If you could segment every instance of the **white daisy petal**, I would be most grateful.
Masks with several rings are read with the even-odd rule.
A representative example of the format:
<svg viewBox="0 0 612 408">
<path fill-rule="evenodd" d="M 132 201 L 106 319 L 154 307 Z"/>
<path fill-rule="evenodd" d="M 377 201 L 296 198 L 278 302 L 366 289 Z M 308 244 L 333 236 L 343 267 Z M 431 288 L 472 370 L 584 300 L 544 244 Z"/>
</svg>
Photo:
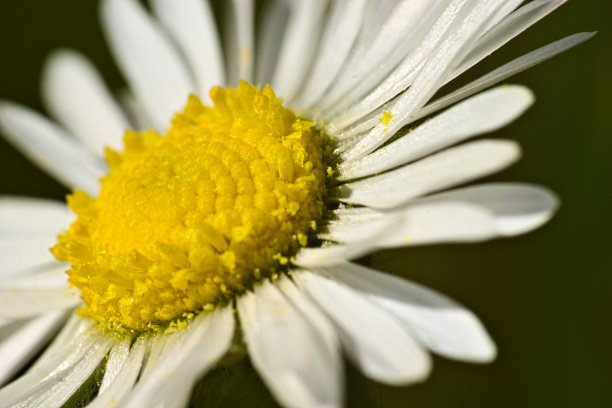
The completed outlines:
<svg viewBox="0 0 612 408">
<path fill-rule="evenodd" d="M 507 17 L 484 35 L 477 43 L 472 51 L 467 55 L 459 66 L 446 81 L 447 83 L 454 79 L 492 53 L 520 34 L 565 3 L 568 0 L 537 0 L 529 3 L 516 11 Z"/>
<path fill-rule="evenodd" d="M 558 200 L 554 194 L 542 187 L 525 184 L 507 183 L 494 183 L 481 185 L 454 190 L 410 201 L 407 206 L 390 212 L 383 212 L 365 208 L 344 208 L 335 211 L 337 218 L 329 223 L 326 231 L 319 234 L 319 238 L 345 243 L 355 243 L 372 242 L 371 246 L 386 247 L 420 245 L 425 243 L 475 241 L 500 236 L 511 236 L 528 232 L 546 223 L 558 207 Z M 384 236 L 375 240 L 371 239 L 383 225 L 388 224 L 390 219 L 394 220 L 393 228 Z"/>
<path fill-rule="evenodd" d="M 184 329 L 171 338 L 166 339 L 159 354 L 155 356 L 154 369 L 149 369 L 147 374 L 143 373 L 138 383 L 126 401 L 126 405 L 137 407 L 157 407 L 180 406 L 186 405 L 192 388 L 196 381 L 222 357 L 230 346 L 234 331 L 234 318 L 231 306 L 227 306 L 214 312 L 200 315 Z"/>
<path fill-rule="evenodd" d="M 443 15 L 436 23 L 426 38 L 417 49 L 380 84 L 371 93 L 350 105 L 342 101 L 335 109 L 342 107 L 346 108 L 341 116 L 331 121 L 325 128 L 329 134 L 347 137 L 370 129 L 377 124 L 383 109 L 373 115 L 368 115 L 368 119 L 363 119 L 366 115 L 396 96 L 410 85 L 418 73 L 419 66 L 457 15 L 459 7 L 465 0 L 456 0 L 450 4 Z M 542 0 L 529 3 L 505 19 L 501 24 L 485 34 L 476 44 L 473 49 L 450 77 L 446 79 L 446 84 L 477 63 L 563 4 L 567 0 Z M 361 124 L 349 130 L 340 130 L 361 120 Z"/>
<path fill-rule="evenodd" d="M 146 109 L 157 130 L 164 131 L 170 124 L 170 119 L 186 102 L 187 96 L 195 90 L 190 74 L 183 61 L 181 56 L 140 4 L 134 0 L 105 0 L 101 3 L 102 22 L 111 48 L 118 64 L 138 99 Z"/>
<path fill-rule="evenodd" d="M 18 405 L 24 408 L 53 407 L 62 407 L 65 402 L 77 391 L 94 372 L 106 355 L 111 346 L 111 341 L 107 338 L 99 337 L 97 341 L 89 348 L 81 360 L 77 362 L 74 366 L 59 373 L 55 376 L 46 380 L 35 390 L 21 397 L 24 402 Z"/>
<path fill-rule="evenodd" d="M 10 236 L 23 234 L 50 233 L 56 234 L 63 229 L 70 225 L 74 219 L 74 215 L 70 211 L 65 204 L 55 201 L 42 199 L 5 196 L 0 196 L 0 236 Z"/>
<path fill-rule="evenodd" d="M 252 292 L 248 293 L 238 298 L 237 305 L 251 361 L 277 399 L 284 405 L 298 407 L 340 407 L 340 388 L 338 372 L 338 354 L 336 349 L 329 347 L 328 338 L 324 337 L 310 321 L 303 316 L 271 283 L 265 281 Z"/>
<path fill-rule="evenodd" d="M 429 373 L 431 365 L 429 356 L 412 338 L 394 316 L 359 293 L 350 288 L 316 274 L 304 271 L 294 273 L 294 280 L 319 304 L 332 320 L 338 329 L 342 343 L 353 362 L 369 377 L 388 384 L 405 384 L 423 380 Z"/>
<path fill-rule="evenodd" d="M 141 369 L 149 343 L 149 336 L 139 336 L 133 346 L 127 350 L 124 344 L 114 346 L 110 354 L 109 360 L 105 367 L 105 376 L 95 399 L 87 405 L 91 408 L 101 408 L 119 404 L 129 393 L 135 384 Z M 113 374 L 110 376 L 106 376 L 109 371 Z M 113 350 L 118 350 L 114 355 Z"/>
<path fill-rule="evenodd" d="M 49 340 L 63 321 L 65 317 L 65 313 L 60 311 L 45 314 L 28 321 L 20 322 L 15 322 L 10 326 L 16 326 L 10 334 L 6 332 L 8 328 L 3 326 L 0 332 L 0 361 L 2 361 L 2 365 L 0 365 L 0 384 L 4 384 L 8 380 L 27 364 Z"/>
<path fill-rule="evenodd" d="M 411 206 L 404 210 L 395 212 L 392 216 L 401 214 L 401 219 L 393 225 L 393 228 L 388 230 L 386 235 L 376 240 L 371 239 L 380 224 L 385 222 L 388 215 L 384 215 L 378 220 L 363 223 L 349 224 L 341 226 L 330 225 L 328 234 L 323 234 L 322 237 L 351 245 L 362 245 L 368 242 L 367 252 L 372 252 L 377 249 L 388 247 L 398 247 L 446 242 L 474 242 L 489 239 L 496 236 L 495 216 L 484 207 L 458 202 L 439 202 L 432 204 Z"/>
<path fill-rule="evenodd" d="M 404 90 L 414 81 L 426 59 L 452 24 L 461 14 L 461 10 L 467 0 L 452 0 L 448 5 L 422 41 L 386 78 L 369 93 L 359 98 L 346 98 L 340 101 L 326 116 L 332 118 L 326 127 L 326 131 L 331 135 L 335 135 L 342 129 L 358 121 L 367 114 L 394 97 Z M 337 112 L 342 112 L 341 116 Z"/>
<path fill-rule="evenodd" d="M 403 164 L 423 157 L 435 151 L 474 136 L 499 129 L 511 122 L 523 113 L 533 102 L 534 98 L 532 93 L 526 88 L 518 86 L 506 86 L 483 93 L 467 100 L 430 120 L 398 140 L 384 147 L 356 162 L 341 163 L 338 167 L 340 180 L 354 179 L 388 170 Z"/>
<path fill-rule="evenodd" d="M 4 277 L 0 283 L 0 287 L 12 287 L 32 289 L 37 289 L 66 288 L 68 285 L 66 271 L 71 267 L 66 263 L 58 261 L 46 264 L 33 268 L 19 271 L 15 274 Z"/>
<path fill-rule="evenodd" d="M 25 107 L 13 103 L 2 101 L 0 105 L 0 127 L 9 141 L 22 151 L 25 156 L 68 187 L 80 189 L 92 194 L 96 194 L 98 190 L 98 180 L 105 172 L 105 165 L 73 138 L 57 126 L 39 114 Z"/>
<path fill-rule="evenodd" d="M 441 98 L 427 105 L 414 114 L 405 124 L 413 122 L 429 115 L 437 111 L 453 104 L 478 92 L 547 60 L 584 42 L 593 37 L 597 33 L 579 33 L 565 38 L 535 50 L 516 59 L 496 69 L 488 74 Z M 376 124 L 377 118 L 372 122 L 372 126 Z"/>
<path fill-rule="evenodd" d="M 283 38 L 271 84 L 277 95 L 289 101 L 293 98 L 301 86 L 311 66 L 304 61 L 311 61 L 315 53 L 324 14 L 329 0 L 311 0 L 307 2 L 299 0 L 292 0 L 294 3 Z"/>
<path fill-rule="evenodd" d="M 50 311 L 68 309 L 80 303 L 79 292 L 73 288 L 63 287 L 65 288 L 26 288 L 3 285 L 0 289 L 0 316 L 15 319 L 31 317 Z"/>
<path fill-rule="evenodd" d="M 423 345 L 436 353 L 455 359 L 477 362 L 488 362 L 495 358 L 496 347 L 479 320 L 473 313 L 450 299 L 427 288 L 391 275 L 372 270 L 356 264 L 347 263 L 325 270 L 330 276 L 366 294 L 369 298 L 395 314 L 405 325 L 407 330 Z"/>
<path fill-rule="evenodd" d="M 127 89 L 123 89 L 119 94 L 119 101 L 122 107 L 125 111 L 130 121 L 134 126 L 133 130 L 141 131 L 144 130 L 149 130 L 154 128 L 154 124 L 145 108 L 139 100 L 133 95 L 131 91 Z"/>
<path fill-rule="evenodd" d="M 390 208 L 401 204 L 409 199 L 454 186 L 501 170 L 516 161 L 520 155 L 520 150 L 517 144 L 511 141 L 493 140 L 483 140 L 467 143 L 440 152 L 416 162 L 395 170 L 363 180 L 345 184 L 338 187 L 335 193 L 340 201 L 358 204 L 378 208 Z"/>
<path fill-rule="evenodd" d="M 226 47 L 227 69 L 228 84 L 231 86 L 236 86 L 240 80 L 252 82 L 254 63 L 254 24 L 255 6 L 253 0 L 229 0 L 224 2 L 226 9 Z"/>
<path fill-rule="evenodd" d="M 321 39 L 321 47 L 316 54 L 312 63 L 312 69 L 302 90 L 296 106 L 306 107 L 310 106 L 322 97 L 342 68 L 342 64 L 347 58 L 356 39 L 368 4 L 367 0 L 338 0 L 331 4 L 329 20 L 324 29 Z"/>
<path fill-rule="evenodd" d="M 96 156 L 103 157 L 106 147 L 121 149 L 124 132 L 130 127 L 127 119 L 108 89 L 100 75 L 93 65 L 82 55 L 74 51 L 62 50 L 54 53 L 49 59 L 46 66 L 42 82 L 42 94 L 48 110 L 74 135 L 81 140 Z"/>
<path fill-rule="evenodd" d="M 295 307 L 316 330 L 322 338 L 325 343 L 324 349 L 329 353 L 331 357 L 329 363 L 333 363 L 333 367 L 332 371 L 339 375 L 342 370 L 340 359 L 338 357 L 340 354 L 340 346 L 338 337 L 334 327 L 327 317 L 325 316 L 315 304 L 311 302 L 305 294 L 297 288 L 294 282 L 286 276 L 281 276 L 274 284 L 291 302 Z"/>
<path fill-rule="evenodd" d="M 0 276 L 18 276 L 24 273 L 33 272 L 57 266 L 59 262 L 53 256 L 49 249 L 54 244 L 54 240 L 53 236 L 41 237 L 34 236 L 29 240 L 24 236 L 11 239 L 4 238 L 0 240 Z"/>
<path fill-rule="evenodd" d="M 475 6 L 462 21 L 458 22 L 457 27 L 443 39 L 432 56 L 428 59 L 423 68 L 409 89 L 395 100 L 390 108 L 390 113 L 394 119 L 388 124 L 382 123 L 378 125 L 353 148 L 345 152 L 341 155 L 344 160 L 355 160 L 371 152 L 383 143 L 405 124 L 410 115 L 422 107 L 427 101 L 441 86 L 446 76 L 465 55 L 471 46 L 482 32 L 486 23 L 499 8 L 503 0 L 485 0 L 478 2 Z"/>
<path fill-rule="evenodd" d="M 487 24 L 483 32 L 488 33 L 492 28 L 496 26 L 506 17 L 515 10 L 518 6 L 526 0 L 506 0 L 502 5 L 497 11 Z"/>
<path fill-rule="evenodd" d="M 83 360 L 94 346 L 96 350 L 100 349 L 101 340 L 99 336 L 94 335 L 95 331 L 88 321 L 74 315 L 63 328 L 51 345 L 47 348 L 43 354 L 25 374 L 0 390 L 0 400 L 7 406 L 11 406 L 30 397 L 30 402 L 33 398 L 51 390 L 57 378 L 69 372 Z"/>
<path fill-rule="evenodd" d="M 291 11 L 291 7 L 296 3 L 284 0 L 271 0 L 264 3 L 262 14 L 262 21 L 258 28 L 255 64 L 256 73 L 255 76 L 257 84 L 267 84 L 271 81 L 282 42 Z"/>
<path fill-rule="evenodd" d="M 347 98 L 346 104 L 348 104 L 384 79 L 407 54 L 417 47 L 446 6 L 445 2 L 432 2 L 428 0 L 404 0 L 393 2 L 394 7 L 387 20 L 377 31 L 375 39 L 369 46 L 366 52 L 358 58 L 354 58 L 349 63 L 342 76 L 326 94 L 323 108 L 329 108 L 342 99 Z"/>
<path fill-rule="evenodd" d="M 179 45 L 191 67 L 200 96 L 204 102 L 208 101 L 208 93 L 213 86 L 223 86 L 225 82 L 225 74 L 221 49 L 213 14 L 209 4 L 208 0 L 185 0 L 181 1 L 169 0 L 153 0 L 151 3 L 157 17 L 164 25 Z"/>
<path fill-rule="evenodd" d="M 396 214 L 384 218 L 382 222 L 378 222 L 366 225 L 365 236 L 368 238 L 351 242 L 347 245 L 333 245 L 311 248 L 305 248 L 301 249 L 292 261 L 292 264 L 306 268 L 327 266 L 345 262 L 349 260 L 356 259 L 369 253 L 377 248 L 373 243 L 383 242 L 387 236 L 389 230 L 396 227 L 398 223 L 403 222 L 401 214 Z M 351 232 L 357 234 L 360 232 L 355 229 Z"/>
<path fill-rule="evenodd" d="M 99 388 L 98 393 L 104 392 L 117 377 L 123 366 L 126 362 L 129 356 L 130 350 L 131 338 L 126 338 L 113 345 L 109 353 L 102 380 Z"/>
</svg>

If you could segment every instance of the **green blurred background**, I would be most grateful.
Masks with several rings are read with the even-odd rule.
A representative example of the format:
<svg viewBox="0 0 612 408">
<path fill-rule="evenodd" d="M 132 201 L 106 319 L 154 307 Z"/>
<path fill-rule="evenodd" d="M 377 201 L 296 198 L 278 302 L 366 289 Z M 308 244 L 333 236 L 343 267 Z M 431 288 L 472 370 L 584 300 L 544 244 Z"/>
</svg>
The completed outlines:
<svg viewBox="0 0 612 408">
<path fill-rule="evenodd" d="M 489 180 L 523 181 L 547 185 L 562 198 L 562 208 L 547 226 L 527 236 L 475 245 L 443 245 L 380 252 L 369 259 L 375 266 L 434 288 L 465 304 L 480 316 L 499 346 L 499 358 L 491 365 L 477 366 L 436 358 L 433 374 L 426 383 L 409 387 L 386 387 L 367 380 L 351 368 L 347 367 L 347 405 L 351 407 L 458 406 L 483 407 L 549 406 L 566 407 L 612 406 L 612 317 L 611 205 L 612 201 L 612 38 L 611 34 L 612 2 L 601 0 L 573 0 L 471 71 L 452 86 L 460 85 L 528 51 L 575 32 L 600 30 L 597 36 L 584 45 L 508 81 L 528 85 L 537 95 L 537 103 L 520 119 L 494 136 L 519 140 L 525 152 L 521 162 Z M 38 85 L 41 67 L 50 50 L 60 47 L 76 48 L 91 58 L 114 90 L 124 85 L 106 47 L 98 22 L 96 0 L 1 0 L 0 5 L 0 98 L 13 100 L 42 111 Z M 61 200 L 68 191 L 35 167 L 4 141 L 0 141 L 0 194 L 40 196 Z M 276 405 L 246 362 L 235 372 L 220 372 L 211 377 L 204 391 L 214 391 L 197 402 L 220 407 Z"/>
</svg>

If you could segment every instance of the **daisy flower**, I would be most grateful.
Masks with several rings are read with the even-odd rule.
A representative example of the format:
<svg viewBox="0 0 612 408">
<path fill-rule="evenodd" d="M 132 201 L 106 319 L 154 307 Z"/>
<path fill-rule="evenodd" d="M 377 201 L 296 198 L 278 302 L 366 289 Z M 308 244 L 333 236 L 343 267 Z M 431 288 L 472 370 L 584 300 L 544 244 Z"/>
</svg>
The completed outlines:
<svg viewBox="0 0 612 408">
<path fill-rule="evenodd" d="M 25 107 L 9 102 L 0 103 L 0 123 L 4 134 L 25 155 L 73 190 L 67 205 L 38 199 L 1 197 L 0 370 L 0 406 L 59 407 L 67 403 L 92 406 L 185 407 L 194 384 L 225 357 L 245 351 L 278 402 L 287 407 L 337 407 L 343 404 L 343 354 L 370 379 L 397 386 L 425 380 L 431 368 L 430 352 L 467 362 L 489 362 L 497 349 L 478 319 L 461 305 L 427 288 L 365 267 L 354 261 L 379 249 L 448 242 L 475 242 L 525 233 L 545 224 L 557 207 L 557 198 L 543 187 L 515 183 L 463 184 L 506 168 L 521 156 L 516 142 L 495 139 L 465 140 L 496 130 L 520 116 L 533 102 L 533 94 L 524 87 L 510 85 L 484 90 L 591 37 L 580 33 L 533 51 L 444 96 L 433 98 L 438 90 L 565 2 L 556 0 L 496 0 L 354 0 L 270 1 L 263 7 L 260 27 L 255 27 L 254 0 L 226 1 L 223 50 L 209 3 L 201 0 L 151 0 L 151 13 L 135 0 L 102 0 L 101 19 L 111 48 L 130 88 L 117 98 L 107 89 L 94 67 L 78 52 L 63 50 L 52 55 L 43 75 L 43 97 L 56 123 Z"/>
</svg>

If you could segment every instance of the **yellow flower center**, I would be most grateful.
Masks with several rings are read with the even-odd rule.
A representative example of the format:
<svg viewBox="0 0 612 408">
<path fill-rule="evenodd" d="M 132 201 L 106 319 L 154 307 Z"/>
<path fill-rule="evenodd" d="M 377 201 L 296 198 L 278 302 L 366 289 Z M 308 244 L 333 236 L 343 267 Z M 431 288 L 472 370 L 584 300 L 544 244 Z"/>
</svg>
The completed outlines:
<svg viewBox="0 0 612 408">
<path fill-rule="evenodd" d="M 68 231 L 59 236 L 57 245 L 52 250 L 57 259 L 71 263 L 68 282 L 80 289 L 85 305 L 78 313 L 96 320 L 105 327 L 142 331 L 165 327 L 174 321 L 189 318 L 192 313 L 213 308 L 252 286 L 254 281 L 282 272 L 292 256 L 308 242 L 308 237 L 324 213 L 325 172 L 322 135 L 314 128 L 314 123 L 300 119 L 283 106 L 270 87 L 260 90 L 242 81 L 236 89 L 213 88 L 210 92 L 215 107 L 205 107 L 196 96 L 191 96 L 184 111 L 176 115 L 168 134 L 163 137 L 153 132 L 127 132 L 124 138 L 125 150 L 123 154 L 108 149 L 106 156 L 111 172 L 102 179 L 99 197 L 94 199 L 79 190 L 68 196 L 68 205 L 79 216 Z"/>
</svg>

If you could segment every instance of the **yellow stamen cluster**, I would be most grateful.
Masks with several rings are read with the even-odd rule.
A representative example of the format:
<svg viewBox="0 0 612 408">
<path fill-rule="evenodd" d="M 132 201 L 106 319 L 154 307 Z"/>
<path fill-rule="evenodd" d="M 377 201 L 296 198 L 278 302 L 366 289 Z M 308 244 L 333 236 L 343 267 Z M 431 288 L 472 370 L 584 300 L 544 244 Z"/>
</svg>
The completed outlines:
<svg viewBox="0 0 612 408">
<path fill-rule="evenodd" d="M 101 191 L 97 200 L 78 190 L 68 197 L 69 206 L 79 216 L 68 231 L 61 235 L 52 251 L 57 258 L 72 263 L 68 273 L 70 283 L 79 288 L 86 305 L 80 313 L 112 328 L 122 327 L 142 331 L 166 326 L 172 321 L 203 309 L 209 309 L 247 289 L 258 279 L 280 272 L 297 250 L 306 245 L 311 228 L 322 217 L 326 170 L 323 161 L 322 139 L 312 123 L 298 118 L 283 106 L 270 87 L 260 90 L 242 81 L 236 89 L 213 88 L 210 93 L 215 107 L 204 106 L 197 97 L 191 96 L 184 111 L 175 116 L 170 131 L 163 137 L 153 132 L 127 132 L 124 139 L 125 149 L 123 154 L 107 150 L 107 161 L 111 170 L 101 181 Z"/>
</svg>

